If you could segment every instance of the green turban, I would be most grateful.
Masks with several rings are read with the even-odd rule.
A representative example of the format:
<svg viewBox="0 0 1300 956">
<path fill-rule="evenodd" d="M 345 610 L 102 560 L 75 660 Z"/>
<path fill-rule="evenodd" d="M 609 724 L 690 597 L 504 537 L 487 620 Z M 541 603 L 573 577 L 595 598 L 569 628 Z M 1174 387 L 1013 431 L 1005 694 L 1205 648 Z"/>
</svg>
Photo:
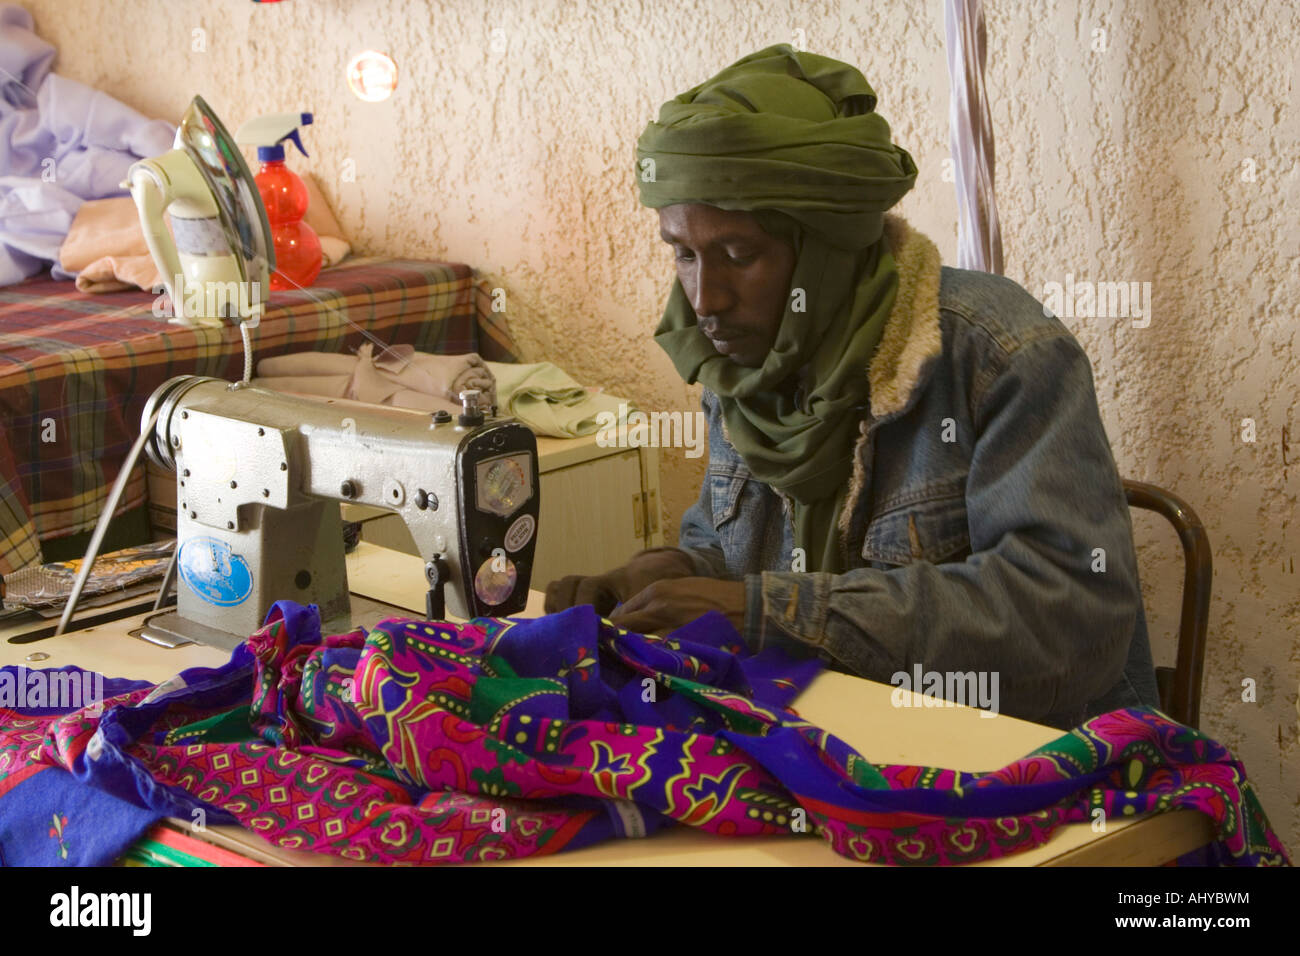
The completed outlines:
<svg viewBox="0 0 1300 956">
<path fill-rule="evenodd" d="M 742 368 L 718 353 L 697 326 L 697 318 L 679 282 L 675 282 L 655 337 L 687 383 L 701 382 L 718 396 L 728 437 L 755 477 L 777 489 L 793 503 L 796 547 L 804 549 L 808 570 L 843 571 L 847 560 L 837 536 L 836 521 L 852 472 L 853 450 L 868 392 L 868 366 L 894 302 L 898 281 L 893 254 L 882 239 L 884 214 L 913 186 L 918 171 L 909 153 L 891 142 L 889 124 L 875 112 L 876 96 L 860 72 L 851 66 L 781 44 L 748 55 L 709 80 L 666 103 L 637 141 L 637 179 L 642 203 L 654 209 L 689 202 L 754 213 L 766 231 L 792 239 L 797 256 L 785 312 L 772 351 L 759 369 Z M 802 407 L 794 387 L 801 371 L 810 382 Z"/>
</svg>

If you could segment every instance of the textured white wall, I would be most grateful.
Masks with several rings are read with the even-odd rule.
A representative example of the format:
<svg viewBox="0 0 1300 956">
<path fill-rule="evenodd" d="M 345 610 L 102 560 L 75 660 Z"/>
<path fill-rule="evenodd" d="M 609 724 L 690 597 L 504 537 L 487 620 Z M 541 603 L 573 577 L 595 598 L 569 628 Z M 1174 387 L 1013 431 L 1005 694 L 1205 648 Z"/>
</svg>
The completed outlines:
<svg viewBox="0 0 1300 956">
<path fill-rule="evenodd" d="M 528 359 L 557 361 L 578 377 L 657 409 L 694 408 L 696 400 L 649 338 L 672 277 L 671 255 L 658 240 L 654 213 L 639 207 L 630 171 L 634 140 L 662 102 L 752 50 L 804 33 L 807 48 L 857 64 L 880 94 L 879 109 L 921 168 L 917 187 L 898 209 L 956 262 L 954 187 L 941 179 L 948 142 L 942 7 L 938 0 L 831 2 L 420 0 L 293 0 L 268 6 L 219 0 L 28 0 L 40 33 L 60 47 L 57 71 L 110 92 L 149 115 L 176 120 L 193 94 L 202 93 L 232 128 L 254 114 L 304 107 L 317 115 L 304 137 L 313 158 L 292 163 L 316 174 L 345 227 L 365 252 L 466 261 L 507 290 L 512 328 Z M 988 86 L 997 141 L 997 186 L 1008 274 L 1041 297 L 1046 281 L 1150 281 L 1154 313 L 1147 329 L 1123 319 L 1066 319 L 1093 359 L 1100 404 L 1122 473 L 1176 489 L 1203 517 L 1216 552 L 1202 726 L 1242 758 L 1287 848 L 1300 852 L 1300 768 L 1296 709 L 1300 669 L 1300 589 L 1294 567 L 1300 444 L 1284 435 L 1297 424 L 1296 315 L 1300 309 L 1300 20 L 1292 3 L 1158 0 L 989 2 Z M 1174 534 L 1157 519 L 1138 516 L 1136 526 L 1157 658 L 1171 662 L 1181 580 Z M 370 46 L 390 52 L 402 72 L 394 98 L 365 105 L 347 93 L 342 73 L 350 54 Z M 663 468 L 670 528 L 693 496 L 703 466 L 668 450 Z M 1243 418 L 1255 420 L 1256 442 L 1241 440 Z M 1257 701 L 1241 701 L 1245 678 L 1257 682 Z"/>
</svg>

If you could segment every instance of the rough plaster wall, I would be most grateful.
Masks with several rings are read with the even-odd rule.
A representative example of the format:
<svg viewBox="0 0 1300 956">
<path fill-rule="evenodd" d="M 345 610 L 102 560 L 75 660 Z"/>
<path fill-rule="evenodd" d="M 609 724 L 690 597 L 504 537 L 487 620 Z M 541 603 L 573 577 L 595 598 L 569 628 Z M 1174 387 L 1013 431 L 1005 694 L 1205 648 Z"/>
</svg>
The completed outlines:
<svg viewBox="0 0 1300 956">
<path fill-rule="evenodd" d="M 466 261 L 507 291 L 512 328 L 528 359 L 557 361 L 577 376 L 656 409 L 695 408 L 697 399 L 650 340 L 672 275 L 671 253 L 657 239 L 654 213 L 639 208 L 630 174 L 633 142 L 661 103 L 750 51 L 803 34 L 808 48 L 857 64 L 879 92 L 879 110 L 921 168 L 917 187 L 898 208 L 955 262 L 955 201 L 942 172 L 948 141 L 942 6 L 938 1 L 757 3 L 687 0 L 528 3 L 521 0 L 297 0 L 266 6 L 222 0 L 27 0 L 40 33 L 60 47 L 57 71 L 107 91 L 148 114 L 176 120 L 194 92 L 204 95 L 231 127 L 256 114 L 300 107 L 316 111 L 317 124 L 304 135 L 313 158 L 292 163 L 316 174 L 346 228 L 365 252 Z M 1300 75 L 1300 18 L 1291 4 L 1161 0 L 988 2 L 988 86 L 997 141 L 997 186 L 1008 274 L 1039 296 L 1049 280 L 1151 281 L 1154 317 L 1144 330 L 1123 319 L 1067 319 L 1094 362 L 1098 397 L 1122 474 L 1175 488 L 1205 520 L 1216 553 L 1202 726 L 1242 758 L 1289 850 L 1300 850 L 1300 745 L 1297 741 L 1300 609 L 1294 564 L 1298 475 L 1282 429 L 1296 430 L 1296 315 L 1300 308 Z M 1172 662 L 1181 581 L 1176 537 L 1160 520 L 1137 514 L 1135 524 L 1157 661 Z M 399 90 L 389 102 L 365 105 L 347 93 L 342 74 L 349 55 L 367 46 L 387 50 L 400 65 Z M 670 530 L 697 490 L 704 463 L 666 449 L 663 477 Z M 1241 701 L 1242 679 L 1257 681 L 1257 703 Z M 1256 422 L 1256 443 L 1241 441 L 1241 419 Z M 1096 29 L 1106 30 L 1106 50 L 1093 51 Z"/>
<path fill-rule="evenodd" d="M 1293 4 L 1208 2 L 1035 3 L 1027 14 L 1019 4 L 994 4 L 989 10 L 989 83 L 998 142 L 998 199 L 1008 241 L 1007 274 L 1041 296 L 1047 281 L 1083 280 L 1151 282 L 1150 325 L 1136 329 L 1130 319 L 1065 319 L 1093 360 L 1099 403 L 1122 475 L 1172 488 L 1203 518 L 1213 548 L 1215 572 L 1200 726 L 1242 758 L 1280 835 L 1293 853 L 1300 845 L 1300 746 L 1297 742 L 1297 686 L 1300 675 L 1300 580 L 1295 573 L 1297 497 L 1297 318 L 1300 308 L 1300 17 Z M 1182 581 L 1178 539 L 1164 519 L 1135 511 L 1135 529 L 1157 662 L 1173 662 Z M 1255 443 L 1242 441 L 1245 418 L 1254 420 Z M 1242 701 L 1245 679 L 1255 681 L 1255 702 Z"/>
</svg>

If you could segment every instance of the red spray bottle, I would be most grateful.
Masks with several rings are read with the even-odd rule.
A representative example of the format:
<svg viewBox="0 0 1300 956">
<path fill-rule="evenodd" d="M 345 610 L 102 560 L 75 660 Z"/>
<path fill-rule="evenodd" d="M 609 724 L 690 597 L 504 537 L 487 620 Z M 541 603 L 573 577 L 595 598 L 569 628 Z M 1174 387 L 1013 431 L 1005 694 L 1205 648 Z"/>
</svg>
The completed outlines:
<svg viewBox="0 0 1300 956">
<path fill-rule="evenodd" d="M 270 277 L 271 291 L 280 291 L 311 286 L 321 270 L 323 258 L 319 239 L 314 231 L 304 220 L 310 198 L 305 184 L 285 163 L 284 140 L 291 140 L 304 156 L 308 155 L 299 137 L 298 127 L 312 123 L 312 113 L 289 112 L 259 117 L 242 125 L 235 138 L 242 144 L 257 146 L 260 167 L 255 179 L 271 229 L 277 267 Z"/>
</svg>

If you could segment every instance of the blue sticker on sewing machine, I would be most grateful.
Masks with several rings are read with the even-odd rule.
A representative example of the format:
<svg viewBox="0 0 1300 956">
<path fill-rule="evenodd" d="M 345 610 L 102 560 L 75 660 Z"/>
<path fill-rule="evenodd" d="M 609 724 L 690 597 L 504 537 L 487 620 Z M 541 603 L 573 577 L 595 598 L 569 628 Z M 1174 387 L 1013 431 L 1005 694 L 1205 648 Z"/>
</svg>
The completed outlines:
<svg viewBox="0 0 1300 956">
<path fill-rule="evenodd" d="M 248 562 L 241 556 L 234 553 L 226 542 L 210 537 L 188 539 L 181 548 L 178 561 L 181 576 L 192 591 L 203 600 L 221 606 L 238 605 L 248 598 L 252 590 L 252 577 Z"/>
</svg>

